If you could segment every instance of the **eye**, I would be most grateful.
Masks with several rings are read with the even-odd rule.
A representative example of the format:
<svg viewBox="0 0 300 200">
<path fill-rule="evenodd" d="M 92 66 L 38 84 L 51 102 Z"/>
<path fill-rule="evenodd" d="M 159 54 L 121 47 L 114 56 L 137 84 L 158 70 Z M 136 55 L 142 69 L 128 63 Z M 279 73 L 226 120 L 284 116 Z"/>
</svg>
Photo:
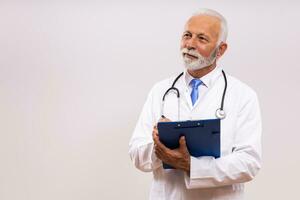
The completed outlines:
<svg viewBox="0 0 300 200">
<path fill-rule="evenodd" d="M 184 33 L 183 36 L 183 38 L 187 38 L 191 37 L 191 34 L 189 33 Z"/>
<path fill-rule="evenodd" d="M 208 42 L 208 39 L 203 36 L 199 36 L 198 39 L 202 41 Z"/>
</svg>

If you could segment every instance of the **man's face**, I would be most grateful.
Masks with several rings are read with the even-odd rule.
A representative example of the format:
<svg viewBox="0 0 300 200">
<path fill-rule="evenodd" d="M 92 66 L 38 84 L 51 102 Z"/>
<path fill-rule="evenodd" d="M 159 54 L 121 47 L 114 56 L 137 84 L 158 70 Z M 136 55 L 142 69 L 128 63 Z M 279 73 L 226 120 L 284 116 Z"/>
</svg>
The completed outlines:
<svg viewBox="0 0 300 200">
<path fill-rule="evenodd" d="M 194 50 L 200 54 L 204 57 L 210 59 L 210 58 L 214 52 L 216 48 L 218 41 L 220 30 L 221 28 L 220 21 L 215 17 L 203 15 L 198 15 L 200 16 L 195 16 L 191 18 L 186 24 L 184 32 L 182 36 L 181 45 L 181 49 L 185 48 L 190 50 Z M 183 53 L 183 57 L 191 62 L 197 61 L 199 59 L 197 56 L 187 53 Z"/>
</svg>

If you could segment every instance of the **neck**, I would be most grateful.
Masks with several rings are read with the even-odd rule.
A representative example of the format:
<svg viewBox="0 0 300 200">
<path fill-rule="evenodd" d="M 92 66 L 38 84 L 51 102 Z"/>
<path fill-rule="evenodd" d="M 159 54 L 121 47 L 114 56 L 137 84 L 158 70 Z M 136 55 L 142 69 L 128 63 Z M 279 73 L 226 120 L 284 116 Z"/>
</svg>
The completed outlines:
<svg viewBox="0 0 300 200">
<path fill-rule="evenodd" d="M 200 78 L 204 76 L 216 68 L 216 63 L 214 62 L 213 64 L 204 68 L 203 68 L 196 70 L 191 70 L 189 69 L 187 70 L 190 75 L 195 78 Z"/>
</svg>

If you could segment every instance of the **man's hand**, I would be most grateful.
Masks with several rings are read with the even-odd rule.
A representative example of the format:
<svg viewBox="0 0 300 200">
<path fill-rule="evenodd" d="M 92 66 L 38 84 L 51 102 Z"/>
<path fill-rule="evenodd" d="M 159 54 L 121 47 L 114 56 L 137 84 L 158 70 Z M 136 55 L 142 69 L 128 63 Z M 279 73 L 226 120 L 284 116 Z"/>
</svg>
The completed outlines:
<svg viewBox="0 0 300 200">
<path fill-rule="evenodd" d="M 156 156 L 160 159 L 165 163 L 170 165 L 177 169 L 185 170 L 188 174 L 190 170 L 190 155 L 187 148 L 185 138 L 184 136 L 181 137 L 179 141 L 179 148 L 172 150 L 168 148 L 163 144 L 160 142 L 159 137 L 157 126 L 154 126 L 153 133 L 152 132 L 154 143 Z M 163 118 L 159 120 L 162 121 L 171 121 L 167 118 Z"/>
</svg>

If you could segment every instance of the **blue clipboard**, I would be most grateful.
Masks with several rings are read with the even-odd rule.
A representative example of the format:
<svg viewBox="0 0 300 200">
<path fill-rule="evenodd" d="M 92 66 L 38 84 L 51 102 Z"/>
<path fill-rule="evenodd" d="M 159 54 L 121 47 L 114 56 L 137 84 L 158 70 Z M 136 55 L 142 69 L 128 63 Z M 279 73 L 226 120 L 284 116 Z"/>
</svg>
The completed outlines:
<svg viewBox="0 0 300 200">
<path fill-rule="evenodd" d="M 195 157 L 206 156 L 212 156 L 216 158 L 220 157 L 220 119 L 209 119 L 205 120 L 197 120 L 183 121 L 163 122 L 159 122 L 157 126 L 158 126 L 159 138 L 162 143 L 167 147 L 171 149 L 175 149 L 179 147 L 179 139 L 181 136 L 185 136 L 187 147 L 191 156 Z M 163 164 L 163 169 L 173 169 L 173 167 L 164 163 Z"/>
</svg>

